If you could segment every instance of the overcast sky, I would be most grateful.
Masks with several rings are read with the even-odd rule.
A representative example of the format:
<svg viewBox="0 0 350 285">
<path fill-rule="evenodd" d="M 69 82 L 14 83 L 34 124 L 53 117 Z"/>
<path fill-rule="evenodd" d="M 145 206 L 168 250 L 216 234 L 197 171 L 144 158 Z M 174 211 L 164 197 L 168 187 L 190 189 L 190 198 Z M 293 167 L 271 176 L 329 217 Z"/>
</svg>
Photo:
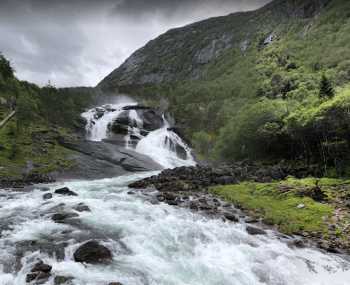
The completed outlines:
<svg viewBox="0 0 350 285">
<path fill-rule="evenodd" d="M 209 17 L 227 14 L 238 11 L 255 9 L 270 1 L 267 0 L 101 0 L 0 0 L 0 50 L 12 63 L 17 75 L 21 79 L 43 85 L 47 84 L 49 80 L 57 87 L 72 86 L 94 86 L 127 58 L 133 52 L 155 37 L 171 28 L 177 27 Z"/>
</svg>

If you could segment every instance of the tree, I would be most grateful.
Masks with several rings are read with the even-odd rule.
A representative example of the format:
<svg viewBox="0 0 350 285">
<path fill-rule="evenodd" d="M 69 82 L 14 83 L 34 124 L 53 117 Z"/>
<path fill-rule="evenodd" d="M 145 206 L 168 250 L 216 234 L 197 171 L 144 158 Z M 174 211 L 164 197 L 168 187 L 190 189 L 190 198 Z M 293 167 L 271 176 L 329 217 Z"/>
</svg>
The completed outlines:
<svg viewBox="0 0 350 285">
<path fill-rule="evenodd" d="M 3 77 L 6 80 L 14 77 L 14 71 L 9 61 L 0 53 L 0 73 Z"/>
<path fill-rule="evenodd" d="M 320 85 L 319 97 L 322 98 L 333 98 L 335 93 L 333 88 L 332 83 L 325 75 L 323 75 L 321 80 Z"/>
</svg>

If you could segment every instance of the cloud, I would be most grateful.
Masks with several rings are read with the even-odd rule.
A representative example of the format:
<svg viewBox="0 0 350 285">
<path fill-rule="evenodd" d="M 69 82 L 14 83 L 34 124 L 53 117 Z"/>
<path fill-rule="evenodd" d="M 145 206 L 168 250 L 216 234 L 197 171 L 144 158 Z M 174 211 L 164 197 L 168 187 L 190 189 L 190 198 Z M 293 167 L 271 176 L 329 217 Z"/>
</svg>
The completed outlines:
<svg viewBox="0 0 350 285">
<path fill-rule="evenodd" d="M 215 1 L 205 0 L 111 0 L 77 0 L 73 1 L 63 0 L 0 0 L 0 51 L 10 59 L 20 79 L 34 82 L 40 85 L 45 85 L 50 81 L 57 86 L 94 86 L 110 72 L 124 61 L 131 53 L 145 44 L 153 38 L 171 28 L 183 25 L 206 18 L 226 14 L 237 11 L 254 9 L 265 4 L 269 0 L 219 0 Z"/>
</svg>

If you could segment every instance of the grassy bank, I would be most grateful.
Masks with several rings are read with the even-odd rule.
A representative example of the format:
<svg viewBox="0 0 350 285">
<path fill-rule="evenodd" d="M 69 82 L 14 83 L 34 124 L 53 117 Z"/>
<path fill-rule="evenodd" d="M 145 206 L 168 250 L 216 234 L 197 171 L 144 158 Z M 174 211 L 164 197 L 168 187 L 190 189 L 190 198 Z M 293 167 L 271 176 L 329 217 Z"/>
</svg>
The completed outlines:
<svg viewBox="0 0 350 285">
<path fill-rule="evenodd" d="M 279 231 L 288 234 L 299 234 L 330 242 L 334 244 L 338 247 L 349 248 L 350 244 L 350 180 L 332 179 L 325 178 L 318 180 L 313 178 L 299 179 L 290 178 L 284 181 L 269 183 L 258 183 L 248 182 L 235 185 L 219 186 L 211 188 L 211 192 L 230 202 L 240 207 L 254 217 L 261 218 L 267 224 L 276 226 Z M 321 202 L 317 202 L 312 198 L 316 187 L 316 181 L 318 181 L 318 187 L 324 195 Z"/>
<path fill-rule="evenodd" d="M 60 146 L 58 142 L 59 138 L 70 135 L 63 128 L 54 128 L 41 124 L 32 124 L 19 131 L 15 118 L 4 127 L 0 131 L 0 146 L 1 150 L 0 161 L 0 179 L 11 180 L 20 180 L 33 174 L 40 174 L 44 175 L 56 171 L 71 167 L 73 162 L 69 158 L 70 151 Z"/>
</svg>

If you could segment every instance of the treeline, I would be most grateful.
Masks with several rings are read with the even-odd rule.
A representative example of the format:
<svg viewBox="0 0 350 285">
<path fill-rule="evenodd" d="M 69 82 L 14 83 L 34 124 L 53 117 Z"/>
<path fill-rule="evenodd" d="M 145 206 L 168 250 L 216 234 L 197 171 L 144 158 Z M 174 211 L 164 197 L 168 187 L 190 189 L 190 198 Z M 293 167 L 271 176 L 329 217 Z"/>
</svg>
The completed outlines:
<svg viewBox="0 0 350 285">
<path fill-rule="evenodd" d="M 80 115 L 84 108 L 90 105 L 96 95 L 94 88 L 64 88 L 58 89 L 51 85 L 41 88 L 34 84 L 24 81 L 20 81 L 15 77 L 13 68 L 8 60 L 4 56 L 0 54 L 0 96 L 2 99 L 2 108 L 6 107 L 9 109 L 16 109 L 17 113 L 16 117 L 19 128 L 26 127 L 34 122 L 38 123 L 56 125 L 64 127 L 72 128 L 79 123 Z"/>
</svg>

